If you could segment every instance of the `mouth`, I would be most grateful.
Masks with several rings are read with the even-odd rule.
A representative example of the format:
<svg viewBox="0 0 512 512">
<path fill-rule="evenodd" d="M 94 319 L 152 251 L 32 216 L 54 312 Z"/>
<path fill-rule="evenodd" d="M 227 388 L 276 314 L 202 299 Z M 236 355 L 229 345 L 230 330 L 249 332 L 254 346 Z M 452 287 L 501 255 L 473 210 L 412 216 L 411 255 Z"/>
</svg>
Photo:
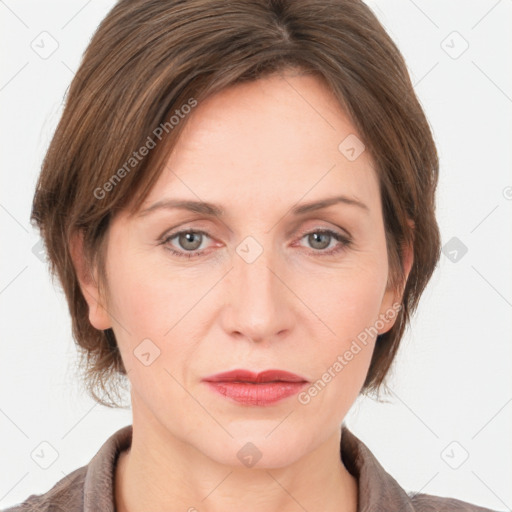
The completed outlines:
<svg viewBox="0 0 512 512">
<path fill-rule="evenodd" d="M 298 393 L 309 383 L 306 379 L 296 374 L 281 370 L 269 370 L 257 373 L 246 370 L 236 370 L 217 374 L 202 379 L 212 391 L 235 403 L 247 406 L 269 406 Z"/>
<path fill-rule="evenodd" d="M 273 383 L 281 382 L 282 383 L 304 383 L 309 382 L 304 378 L 296 374 L 286 371 L 272 369 L 256 373 L 249 370 L 237 369 L 232 371 L 215 374 L 204 378 L 203 381 L 210 382 L 236 382 L 256 384 Z"/>
</svg>

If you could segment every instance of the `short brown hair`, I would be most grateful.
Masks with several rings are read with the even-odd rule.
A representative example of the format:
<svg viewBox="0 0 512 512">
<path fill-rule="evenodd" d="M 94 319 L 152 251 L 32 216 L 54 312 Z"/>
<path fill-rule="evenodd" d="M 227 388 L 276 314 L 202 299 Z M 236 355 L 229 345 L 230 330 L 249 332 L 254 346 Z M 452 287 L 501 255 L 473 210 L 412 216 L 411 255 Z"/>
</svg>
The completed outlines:
<svg viewBox="0 0 512 512">
<path fill-rule="evenodd" d="M 126 374 L 112 329 L 96 330 L 89 321 L 87 304 L 81 290 L 68 244 L 76 232 L 83 235 L 83 254 L 88 265 L 95 265 L 105 283 L 104 256 L 110 221 L 119 209 L 137 210 L 158 178 L 187 120 L 185 105 L 191 106 L 227 87 L 290 69 L 321 77 L 359 132 L 378 172 L 389 261 L 389 287 L 403 288 L 403 303 L 394 326 L 378 338 L 362 392 L 378 391 L 394 360 L 401 338 L 440 257 L 440 235 L 435 216 L 435 193 L 438 177 L 438 157 L 429 125 L 414 91 L 402 55 L 370 9 L 360 0 L 193 0 L 181 1 L 119 0 L 99 26 L 85 52 L 79 68 L 69 88 L 64 111 L 45 157 L 33 202 L 31 220 L 36 222 L 46 246 L 52 276 L 58 275 L 69 304 L 73 334 L 83 359 L 85 382 L 93 399 L 107 406 L 118 406 L 112 395 Z M 402 247 L 414 241 L 414 262 L 406 283 L 401 254 Z M 160 136 L 155 148 L 134 163 L 133 152 L 156 138 L 155 130 Z M 179 115 L 179 122 L 173 123 L 172 115 Z M 407 221 L 413 220 L 414 231 Z"/>
</svg>

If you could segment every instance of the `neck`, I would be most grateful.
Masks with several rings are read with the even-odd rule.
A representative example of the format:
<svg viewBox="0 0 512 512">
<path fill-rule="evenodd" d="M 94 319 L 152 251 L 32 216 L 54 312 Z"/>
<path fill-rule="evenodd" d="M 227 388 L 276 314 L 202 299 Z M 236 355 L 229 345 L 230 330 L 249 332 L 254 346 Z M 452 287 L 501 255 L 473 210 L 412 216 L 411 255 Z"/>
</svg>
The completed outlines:
<svg viewBox="0 0 512 512">
<path fill-rule="evenodd" d="M 134 411 L 132 441 L 130 449 L 121 453 L 116 467 L 115 482 L 116 512 L 170 511 L 211 512 L 234 512 L 239 510 L 242 502 L 245 512 L 302 512 L 306 510 L 322 510 L 328 512 L 357 512 L 358 487 L 356 478 L 347 471 L 340 458 L 341 429 L 337 430 L 312 452 L 286 466 L 269 468 L 249 468 L 222 464 L 210 458 L 193 446 L 177 438 L 159 423 L 143 421 Z"/>
</svg>

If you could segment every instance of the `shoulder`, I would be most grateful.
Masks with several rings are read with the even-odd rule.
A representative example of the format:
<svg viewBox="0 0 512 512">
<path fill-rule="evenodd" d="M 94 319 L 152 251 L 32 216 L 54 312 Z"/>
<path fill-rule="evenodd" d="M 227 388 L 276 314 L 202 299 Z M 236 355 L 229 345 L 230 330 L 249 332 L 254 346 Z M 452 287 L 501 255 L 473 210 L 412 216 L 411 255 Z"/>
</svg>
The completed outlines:
<svg viewBox="0 0 512 512">
<path fill-rule="evenodd" d="M 87 470 L 87 466 L 84 466 L 72 472 L 60 480 L 50 489 L 45 493 L 36 495 L 32 494 L 22 502 L 12 507 L 5 509 L 0 512 L 71 512 L 83 510 L 83 493 L 85 477 Z"/>
<path fill-rule="evenodd" d="M 342 440 L 340 448 L 342 461 L 349 471 L 358 478 L 359 492 L 359 510 L 363 511 L 423 512 L 498 512 L 493 510 L 454 498 L 409 491 L 403 488 L 393 476 L 386 471 L 366 444 L 353 433 L 343 423 Z"/>
<path fill-rule="evenodd" d="M 114 478 L 116 462 L 120 452 L 128 448 L 131 444 L 132 426 L 128 425 L 111 434 L 87 465 L 78 468 L 60 480 L 46 493 L 37 495 L 32 494 L 21 503 L 0 512 L 73 512 L 114 510 Z"/>
<path fill-rule="evenodd" d="M 453 498 L 437 496 L 423 493 L 410 494 L 411 503 L 415 512 L 497 512 L 490 509 L 486 508 L 464 501 Z"/>
</svg>

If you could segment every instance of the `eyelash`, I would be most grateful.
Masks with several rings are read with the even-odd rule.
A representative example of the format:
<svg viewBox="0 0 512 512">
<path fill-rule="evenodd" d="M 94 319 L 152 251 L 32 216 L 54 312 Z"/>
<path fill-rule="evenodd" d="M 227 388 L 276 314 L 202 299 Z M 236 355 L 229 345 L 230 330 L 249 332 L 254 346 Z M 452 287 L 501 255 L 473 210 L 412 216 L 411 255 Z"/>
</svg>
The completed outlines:
<svg viewBox="0 0 512 512">
<path fill-rule="evenodd" d="M 351 246 L 352 242 L 350 238 L 339 233 L 328 229 L 319 229 L 302 233 L 299 239 L 300 241 L 306 236 L 313 234 L 331 235 L 330 236 L 342 244 L 330 250 L 313 250 L 313 255 L 326 256 L 332 256 L 342 251 Z M 186 229 L 171 234 L 162 239 L 160 243 L 163 244 L 168 244 L 173 239 L 182 234 L 201 234 L 211 238 L 206 231 L 198 230 Z M 184 257 L 189 259 L 201 256 L 208 250 L 204 250 L 197 252 L 180 252 L 166 245 L 166 249 L 170 251 L 174 255 L 180 257 Z"/>
</svg>

